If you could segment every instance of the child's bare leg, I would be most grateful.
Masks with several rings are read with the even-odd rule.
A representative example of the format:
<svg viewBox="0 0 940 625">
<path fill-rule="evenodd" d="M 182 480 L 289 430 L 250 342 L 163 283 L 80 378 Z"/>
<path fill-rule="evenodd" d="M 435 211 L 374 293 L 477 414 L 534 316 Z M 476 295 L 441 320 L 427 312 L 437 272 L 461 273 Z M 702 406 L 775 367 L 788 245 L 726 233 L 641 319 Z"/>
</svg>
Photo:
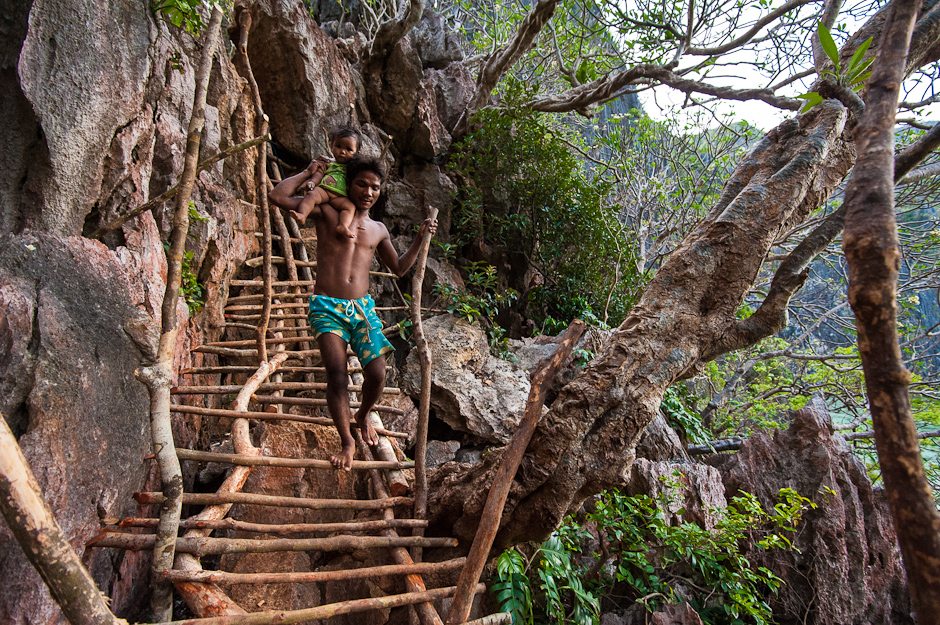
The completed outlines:
<svg viewBox="0 0 940 625">
<path fill-rule="evenodd" d="M 341 438 L 342 448 L 340 453 L 331 457 L 331 463 L 338 469 L 350 471 L 355 453 L 355 441 L 350 432 L 350 414 L 348 384 L 348 376 L 346 364 L 346 343 L 340 336 L 330 333 L 324 333 L 317 340 L 323 362 L 326 369 L 327 383 L 326 395 L 328 410 Z"/>
<path fill-rule="evenodd" d="M 307 217 L 313 212 L 317 205 L 328 202 L 330 198 L 324 189 L 318 187 L 306 193 L 303 199 L 298 206 L 298 211 L 290 211 L 290 215 L 302 226 L 305 222 Z"/>
<path fill-rule="evenodd" d="M 361 405 L 355 416 L 357 422 L 364 441 L 371 446 L 378 444 L 378 436 L 367 417 L 380 397 L 384 389 L 386 374 L 386 360 L 384 356 L 380 356 L 367 364 L 363 369 L 363 377 Z"/>
<path fill-rule="evenodd" d="M 339 222 L 336 229 L 337 234 L 351 238 L 356 238 L 356 234 L 351 227 L 355 212 L 355 206 L 348 198 L 341 196 L 337 196 L 330 199 L 330 205 L 339 212 L 338 218 Z"/>
</svg>

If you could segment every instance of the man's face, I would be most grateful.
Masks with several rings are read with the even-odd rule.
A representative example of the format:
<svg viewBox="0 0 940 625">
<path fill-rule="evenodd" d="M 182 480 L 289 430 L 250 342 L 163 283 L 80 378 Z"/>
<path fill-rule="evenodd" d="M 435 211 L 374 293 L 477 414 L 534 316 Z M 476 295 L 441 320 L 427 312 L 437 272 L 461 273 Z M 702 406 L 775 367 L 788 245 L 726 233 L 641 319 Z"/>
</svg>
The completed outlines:
<svg viewBox="0 0 940 625">
<path fill-rule="evenodd" d="M 355 137 L 336 137 L 331 144 L 331 151 L 336 162 L 343 164 L 347 163 L 357 152 L 357 141 Z"/>
<path fill-rule="evenodd" d="M 358 209 L 367 210 L 373 206 L 379 197 L 381 189 L 381 180 L 379 176 L 373 172 L 369 171 L 363 171 L 356 175 L 347 189 L 348 197 Z"/>
</svg>

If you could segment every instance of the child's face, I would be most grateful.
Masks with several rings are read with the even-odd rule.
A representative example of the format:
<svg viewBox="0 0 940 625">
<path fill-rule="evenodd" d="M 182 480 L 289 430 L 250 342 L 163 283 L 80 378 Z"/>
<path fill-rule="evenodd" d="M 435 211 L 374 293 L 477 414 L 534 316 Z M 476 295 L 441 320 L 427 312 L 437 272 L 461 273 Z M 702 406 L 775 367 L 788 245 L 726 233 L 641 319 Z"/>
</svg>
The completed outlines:
<svg viewBox="0 0 940 625">
<path fill-rule="evenodd" d="M 331 144 L 332 155 L 337 163 L 346 164 L 356 153 L 358 149 L 357 141 L 355 137 L 336 137 Z"/>
</svg>

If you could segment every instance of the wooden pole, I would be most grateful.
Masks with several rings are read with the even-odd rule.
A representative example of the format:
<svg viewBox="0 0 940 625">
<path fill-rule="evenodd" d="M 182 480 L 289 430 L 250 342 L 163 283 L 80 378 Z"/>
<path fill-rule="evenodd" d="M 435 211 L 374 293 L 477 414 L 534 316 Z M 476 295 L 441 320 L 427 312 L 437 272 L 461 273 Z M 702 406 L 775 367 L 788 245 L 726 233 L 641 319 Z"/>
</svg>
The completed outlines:
<svg viewBox="0 0 940 625">
<path fill-rule="evenodd" d="M 427 499 L 427 486 L 426 463 L 427 439 L 430 402 L 432 357 L 423 328 L 421 317 L 421 307 L 422 289 L 431 237 L 430 231 L 426 230 L 420 248 L 412 283 L 411 317 L 421 373 L 421 391 L 416 436 L 415 463 L 415 518 L 426 519 Z M 414 547 L 411 552 L 411 557 L 419 563 L 422 558 L 421 547 Z M 438 209 L 431 206 L 428 217 L 433 220 L 437 218 Z M 424 534 L 423 528 L 416 528 L 412 533 L 418 537 Z"/>
<path fill-rule="evenodd" d="M 228 394 L 240 392 L 241 386 L 237 385 L 219 385 L 217 386 L 188 386 L 174 387 L 170 390 L 172 394 L 200 395 L 209 394 Z M 279 390 L 302 391 L 325 391 L 327 387 L 326 383 L 306 382 L 281 382 L 279 383 L 267 383 L 260 385 L 257 391 L 262 392 Z M 383 392 L 388 394 L 395 395 L 401 394 L 400 388 L 386 387 Z M 361 392 L 361 386 L 357 384 L 350 387 L 350 392 Z"/>
<path fill-rule="evenodd" d="M 418 543 L 430 547 L 456 547 L 457 540 L 452 538 L 396 537 L 374 536 L 335 536 L 325 538 L 283 539 L 234 539 L 201 537 L 191 538 L 178 538 L 176 542 L 176 551 L 180 553 L 189 553 L 198 556 L 243 553 L 268 553 L 298 551 L 345 551 L 349 552 L 361 549 L 372 549 L 398 547 L 408 547 Z M 98 535 L 88 543 L 87 547 L 116 548 L 137 551 L 152 548 L 156 535 L 106 532 Z"/>
<path fill-rule="evenodd" d="M 541 362 L 532 378 L 527 405 L 519 426 L 505 450 L 493 480 L 471 549 L 468 555 L 468 563 L 461 572 L 456 592 L 446 619 L 447 625 L 459 625 L 467 621 L 472 603 L 473 591 L 481 575 L 492 545 L 498 531 L 504 505 L 514 477 L 540 418 L 548 387 L 563 363 L 570 356 L 586 325 L 580 320 L 575 320 L 561 336 L 557 347 L 550 360 Z"/>
<path fill-rule="evenodd" d="M 63 533 L 43 498 L 38 484 L 6 420 L 0 414 L 0 511 L 27 558 L 40 575 L 71 625 L 126 625 L 126 621 L 116 618 L 109 610 L 104 598 Z"/>
<path fill-rule="evenodd" d="M 413 505 L 413 499 L 406 497 L 392 497 L 380 499 L 366 500 L 317 499 L 267 495 L 240 492 L 218 493 L 183 493 L 183 503 L 214 506 L 219 505 L 226 505 L 230 508 L 232 504 L 237 503 L 278 507 L 294 507 L 312 509 L 377 510 L 398 505 Z M 165 499 L 160 493 L 148 492 L 134 494 L 135 500 L 142 504 L 160 503 Z"/>
<path fill-rule="evenodd" d="M 128 221 L 175 197 L 179 189 L 179 182 L 158 196 L 116 218 L 106 225 L 93 232 L 89 238 L 98 239 L 104 235 L 120 227 Z M 196 175 L 218 162 L 235 154 L 270 140 L 270 135 L 263 135 L 226 149 L 199 163 L 196 171 Z"/>
<path fill-rule="evenodd" d="M 401 519 L 328 523 L 269 524 L 255 523 L 226 518 L 214 521 L 203 521 L 183 520 L 180 524 L 181 529 L 193 529 L 232 530 L 246 532 L 256 532 L 273 534 L 356 532 L 378 531 L 391 528 L 409 528 L 428 524 L 427 520 Z M 145 527 L 152 528 L 157 526 L 158 519 L 129 517 L 120 520 L 112 519 L 119 528 L 136 527 Z M 105 526 L 102 531 L 111 531 L 115 526 Z"/>
<path fill-rule="evenodd" d="M 305 458 L 283 458 L 267 456 L 243 456 L 236 454 L 227 454 L 211 452 L 206 452 L 184 449 L 178 449 L 177 454 L 181 460 L 190 460 L 225 463 L 248 466 L 271 466 L 305 468 L 317 468 L 331 470 L 335 468 L 330 461 Z M 396 469 L 413 468 L 414 462 L 396 461 L 375 461 L 371 462 L 355 461 L 353 469 L 369 469 L 373 468 L 388 469 Z"/>
<path fill-rule="evenodd" d="M 405 575 L 410 574 L 436 574 L 461 568 L 465 562 L 464 557 L 437 563 L 420 563 L 409 565 L 388 565 L 362 568 L 327 571 L 280 573 L 250 573 L 242 574 L 217 571 L 186 572 L 178 571 L 168 571 L 164 576 L 171 581 L 195 581 L 207 583 L 236 584 L 297 583 L 321 582 Z"/>
<path fill-rule="evenodd" d="M 429 602 L 452 596 L 455 587 L 450 587 L 375 598 L 354 600 L 299 610 L 289 611 L 269 611 L 243 615 L 201 619 L 192 619 L 181 621 L 174 621 L 171 625 L 290 625 L 303 622 L 329 618 L 335 616 L 360 612 L 379 610 L 415 604 L 431 605 Z M 481 583 L 474 591 L 478 593 L 486 592 L 485 586 Z"/>
<path fill-rule="evenodd" d="M 161 510 L 161 523 L 158 530 L 152 565 L 152 572 L 155 580 L 151 600 L 151 611 L 156 621 L 166 621 L 172 617 L 172 586 L 159 580 L 159 575 L 172 567 L 174 560 L 174 547 L 181 513 L 182 473 L 175 451 L 170 416 L 170 387 L 173 376 L 173 365 L 178 329 L 177 313 L 182 271 L 182 260 L 189 228 L 189 204 L 196 177 L 200 142 L 204 121 L 208 83 L 223 12 L 214 4 L 203 46 L 203 54 L 196 75 L 193 107 L 188 129 L 183 169 L 177 194 L 173 226 L 167 258 L 167 283 L 161 310 L 161 332 L 155 365 L 136 371 L 138 379 L 146 385 L 150 394 L 151 428 L 153 444 L 159 467 L 163 492 L 168 496 Z"/>
</svg>

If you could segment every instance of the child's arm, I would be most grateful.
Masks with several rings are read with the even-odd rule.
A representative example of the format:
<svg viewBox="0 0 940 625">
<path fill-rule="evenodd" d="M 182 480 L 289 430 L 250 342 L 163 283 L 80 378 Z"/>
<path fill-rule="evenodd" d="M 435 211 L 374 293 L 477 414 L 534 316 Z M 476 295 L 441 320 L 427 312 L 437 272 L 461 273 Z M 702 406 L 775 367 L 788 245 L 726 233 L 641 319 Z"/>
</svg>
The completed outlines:
<svg viewBox="0 0 940 625">
<path fill-rule="evenodd" d="M 287 178 L 276 185 L 268 195 L 270 202 L 282 208 L 294 211 L 298 210 L 304 198 L 295 195 L 301 187 L 303 185 L 318 175 L 317 184 L 323 176 L 323 166 L 317 161 L 312 161 L 308 167 L 299 173 Z"/>
</svg>

